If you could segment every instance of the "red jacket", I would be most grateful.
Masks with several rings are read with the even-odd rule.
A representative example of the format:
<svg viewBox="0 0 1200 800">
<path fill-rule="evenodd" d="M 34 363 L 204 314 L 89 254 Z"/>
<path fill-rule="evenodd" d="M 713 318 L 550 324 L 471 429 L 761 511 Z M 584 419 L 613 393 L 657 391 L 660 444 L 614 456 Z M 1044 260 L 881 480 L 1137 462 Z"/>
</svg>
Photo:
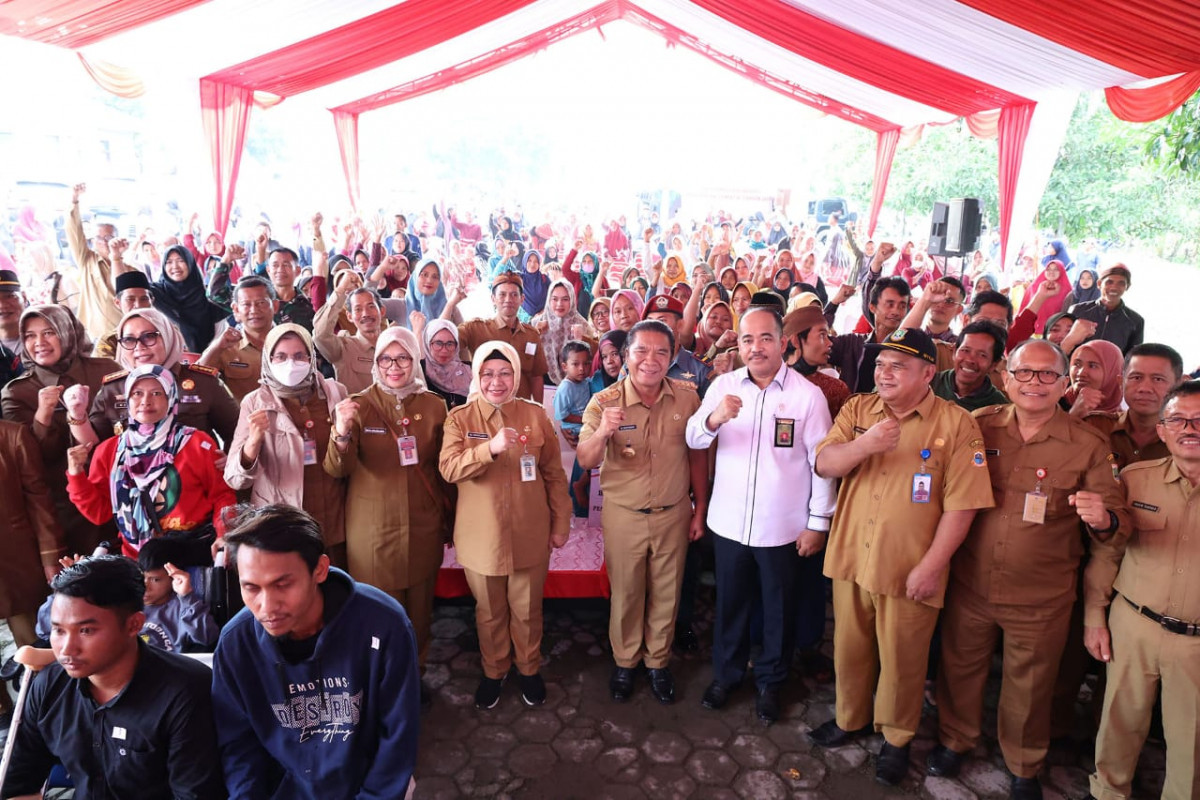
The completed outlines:
<svg viewBox="0 0 1200 800">
<path fill-rule="evenodd" d="M 174 466 L 179 475 L 181 486 L 180 497 L 175 506 L 160 516 L 160 523 L 164 531 L 193 529 L 212 520 L 219 536 L 225 534 L 221 511 L 236 504 L 236 495 L 225 481 L 216 460 L 223 455 L 213 439 L 205 432 L 195 431 L 175 457 Z M 115 436 L 102 442 L 96 447 L 87 475 L 67 475 L 67 488 L 70 499 L 84 517 L 95 524 L 102 524 L 113 517 L 111 494 L 111 477 L 118 441 Z M 124 555 L 137 559 L 137 551 L 123 540 L 122 547 Z"/>
</svg>

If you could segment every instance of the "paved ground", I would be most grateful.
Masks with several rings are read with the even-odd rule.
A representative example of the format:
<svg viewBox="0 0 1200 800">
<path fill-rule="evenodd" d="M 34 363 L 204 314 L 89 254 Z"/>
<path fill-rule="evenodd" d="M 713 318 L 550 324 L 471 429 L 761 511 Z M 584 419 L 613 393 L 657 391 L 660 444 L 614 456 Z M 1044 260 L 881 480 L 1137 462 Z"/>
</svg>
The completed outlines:
<svg viewBox="0 0 1200 800">
<path fill-rule="evenodd" d="M 984 725 L 990 734 L 957 781 L 924 776 L 923 761 L 933 743 L 935 720 L 927 715 L 913 748 L 913 767 L 901 786 L 890 790 L 875 783 L 872 755 L 881 747 L 881 736 L 828 752 L 812 746 L 804 734 L 833 715 L 833 685 L 821 686 L 795 675 L 784 697 L 787 707 L 783 720 L 766 729 L 754 717 L 753 692 L 743 688 L 720 713 L 703 709 L 698 701 L 711 678 L 709 642 L 711 589 L 702 589 L 701 621 L 695 626 L 702 643 L 701 652 L 672 661 L 677 683 L 677 702 L 667 708 L 656 703 L 642 674 L 630 704 L 614 704 L 608 696 L 607 683 L 612 664 L 606 636 L 607 604 L 602 601 L 547 601 L 543 671 L 549 696 L 545 706 L 532 710 L 523 705 L 515 679 L 508 681 L 499 705 L 489 712 L 475 710 L 472 699 L 480 674 L 471 604 L 442 605 L 437 611 L 426 679 L 436 690 L 433 706 L 422 719 L 417 798 L 722 798 L 819 800 L 919 796 L 940 800 L 1008 797 L 1008 779 L 994 741 L 995 719 L 991 710 Z M 1092 755 L 1090 741 L 1082 741 L 1073 748 L 1055 749 L 1044 781 L 1047 800 L 1086 797 Z M 1161 791 L 1163 752 L 1160 746 L 1147 747 L 1139 797 L 1157 797 Z M 989 702 L 994 710 L 996 681 L 993 675 Z"/>
</svg>

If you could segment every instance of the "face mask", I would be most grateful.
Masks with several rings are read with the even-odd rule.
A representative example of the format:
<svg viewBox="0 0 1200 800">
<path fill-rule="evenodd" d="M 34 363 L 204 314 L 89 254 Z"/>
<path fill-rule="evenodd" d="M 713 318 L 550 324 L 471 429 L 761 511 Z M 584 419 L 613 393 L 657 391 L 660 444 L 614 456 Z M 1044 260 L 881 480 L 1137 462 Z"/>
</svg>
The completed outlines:
<svg viewBox="0 0 1200 800">
<path fill-rule="evenodd" d="M 310 373 L 311 365 L 307 363 L 300 363 L 289 360 L 282 363 L 271 362 L 269 366 L 273 375 L 279 382 L 288 387 L 298 386 Z"/>
<path fill-rule="evenodd" d="M 591 273 L 595 271 L 595 267 L 591 260 L 590 259 L 582 261 L 581 266 L 581 270 L 585 273 Z"/>
</svg>

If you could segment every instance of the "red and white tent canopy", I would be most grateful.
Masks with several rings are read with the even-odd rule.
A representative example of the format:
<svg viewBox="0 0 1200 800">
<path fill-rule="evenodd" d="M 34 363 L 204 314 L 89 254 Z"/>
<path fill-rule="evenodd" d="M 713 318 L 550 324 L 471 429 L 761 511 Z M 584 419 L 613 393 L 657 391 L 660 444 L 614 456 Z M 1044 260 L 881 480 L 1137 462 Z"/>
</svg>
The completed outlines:
<svg viewBox="0 0 1200 800">
<path fill-rule="evenodd" d="M 1134 122 L 1163 117 L 1200 87 L 1200 4 L 1186 0 L 921 0 L 735 0 L 343 0 L 11 0 L 0 4 L 0 34 L 78 51 L 84 67 L 104 87 L 127 96 L 138 93 L 141 77 L 165 72 L 197 84 L 214 171 L 216 225 L 223 230 L 228 220 L 248 121 L 254 107 L 297 95 L 332 110 L 352 202 L 358 193 L 358 115 L 464 81 L 574 35 L 619 21 L 635 24 L 795 100 L 877 132 L 878 146 L 871 226 L 876 219 L 902 128 L 966 117 L 976 133 L 994 130 L 999 138 L 1000 228 L 1007 234 L 1031 220 L 1079 91 L 1104 89 L 1115 115 Z"/>
</svg>

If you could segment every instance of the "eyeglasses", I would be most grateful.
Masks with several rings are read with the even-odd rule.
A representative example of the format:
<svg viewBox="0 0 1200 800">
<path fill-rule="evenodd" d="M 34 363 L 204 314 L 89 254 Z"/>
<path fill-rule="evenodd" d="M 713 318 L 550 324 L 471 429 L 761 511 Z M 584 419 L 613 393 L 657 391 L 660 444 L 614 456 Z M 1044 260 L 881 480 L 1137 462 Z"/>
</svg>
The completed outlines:
<svg viewBox="0 0 1200 800">
<path fill-rule="evenodd" d="M 1183 432 L 1190 428 L 1200 432 L 1200 417 L 1194 418 L 1190 418 L 1175 416 L 1161 419 L 1160 422 L 1168 431 L 1175 433 Z"/>
<path fill-rule="evenodd" d="M 118 339 L 118 343 L 122 348 L 133 351 L 139 345 L 148 349 L 156 345 L 161 338 L 161 334 L 156 331 L 151 331 L 143 333 L 139 336 L 125 336 Z"/>
<path fill-rule="evenodd" d="M 512 380 L 515 376 L 514 370 L 506 370 L 494 371 L 488 370 L 481 372 L 479 376 L 481 381 L 506 380 L 504 379 Z"/>
<path fill-rule="evenodd" d="M 270 361 L 275 364 L 283 364 L 289 361 L 304 364 L 310 363 L 310 357 L 308 353 L 300 352 L 290 355 L 283 353 L 276 353 L 271 356 Z"/>
<path fill-rule="evenodd" d="M 430 347 L 435 349 L 446 350 L 454 349 L 458 347 L 458 343 L 453 340 L 446 340 L 442 341 L 436 340 L 432 340 L 428 343 Z"/>
<path fill-rule="evenodd" d="M 1024 383 L 1030 383 L 1036 375 L 1039 384 L 1052 384 L 1063 377 L 1064 375 L 1053 370 L 1016 369 L 1017 370 L 1009 370 L 1010 374 L 1019 382 Z"/>
<path fill-rule="evenodd" d="M 239 301 L 238 304 L 239 308 L 247 311 L 257 309 L 269 309 L 272 305 L 272 301 L 266 298 L 252 301 Z"/>
<path fill-rule="evenodd" d="M 413 358 L 405 353 L 395 357 L 384 355 L 379 356 L 376 360 L 376 364 L 382 369 L 389 369 L 395 366 L 411 366 Z"/>
</svg>

